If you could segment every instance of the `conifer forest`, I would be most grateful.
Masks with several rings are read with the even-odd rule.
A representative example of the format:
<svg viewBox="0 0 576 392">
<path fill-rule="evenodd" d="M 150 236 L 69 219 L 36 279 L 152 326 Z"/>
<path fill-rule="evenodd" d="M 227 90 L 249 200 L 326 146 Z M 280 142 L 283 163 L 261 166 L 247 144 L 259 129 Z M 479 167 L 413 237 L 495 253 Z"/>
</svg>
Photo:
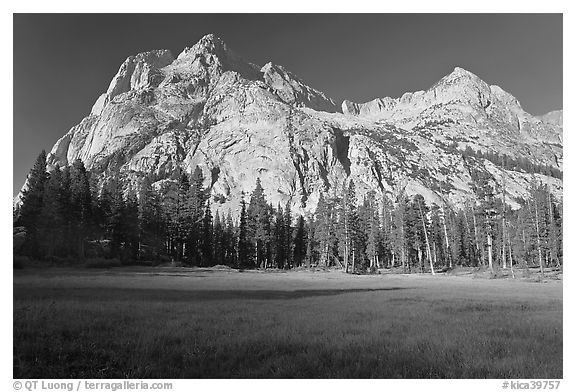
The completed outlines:
<svg viewBox="0 0 576 392">
<path fill-rule="evenodd" d="M 80 160 L 62 169 L 46 170 L 46 154 L 42 151 L 31 171 L 21 205 L 14 213 L 14 226 L 26 231 L 26 240 L 18 252 L 36 259 L 69 264 L 97 257 L 116 260 L 123 264 L 171 262 L 186 266 L 206 267 L 223 265 L 239 269 L 284 269 L 319 267 L 334 267 L 350 273 L 373 273 L 380 269 L 392 269 L 404 273 L 434 273 L 459 266 L 519 270 L 535 267 L 541 272 L 546 268 L 561 269 L 563 261 L 562 244 L 562 204 L 552 194 L 546 184 L 533 181 L 527 197 L 516 210 L 507 203 L 506 183 L 493 187 L 485 173 L 473 173 L 477 202 L 470 202 L 461 209 L 451 205 L 428 205 L 421 195 L 407 195 L 402 189 L 391 198 L 379 198 L 371 191 L 362 201 L 357 198 L 354 181 L 345 182 L 345 187 L 321 194 L 316 212 L 307 217 L 292 214 L 290 205 L 270 205 L 259 179 L 251 193 L 244 196 L 239 207 L 239 214 L 215 209 L 201 171 L 197 166 L 190 176 L 183 171 L 176 171 L 177 188 L 162 192 L 152 187 L 150 179 L 145 178 L 138 189 L 130 189 L 117 178 L 109 177 L 100 188 Z M 474 153 L 463 150 L 463 155 Z"/>
</svg>

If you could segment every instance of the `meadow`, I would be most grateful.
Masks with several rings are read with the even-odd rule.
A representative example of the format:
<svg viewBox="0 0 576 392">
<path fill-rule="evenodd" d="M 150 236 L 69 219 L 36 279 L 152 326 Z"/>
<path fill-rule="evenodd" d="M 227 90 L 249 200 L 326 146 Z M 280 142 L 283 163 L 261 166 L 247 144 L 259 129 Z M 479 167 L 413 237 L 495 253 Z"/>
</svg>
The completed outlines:
<svg viewBox="0 0 576 392">
<path fill-rule="evenodd" d="M 98 270 L 74 268 L 23 269 L 14 271 L 13 325 L 14 329 L 14 378 L 512 378 L 562 378 L 562 281 L 538 283 L 517 279 L 476 279 L 471 276 L 419 275 L 348 275 L 338 271 L 308 271 L 276 272 L 154 267 L 124 267 Z"/>
</svg>

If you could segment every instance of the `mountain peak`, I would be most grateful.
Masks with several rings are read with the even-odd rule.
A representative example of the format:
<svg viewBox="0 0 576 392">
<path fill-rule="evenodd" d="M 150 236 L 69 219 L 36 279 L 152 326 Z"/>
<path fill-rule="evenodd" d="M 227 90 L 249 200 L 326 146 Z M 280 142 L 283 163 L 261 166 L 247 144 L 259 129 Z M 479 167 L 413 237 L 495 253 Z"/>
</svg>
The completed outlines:
<svg viewBox="0 0 576 392">
<path fill-rule="evenodd" d="M 261 78 L 259 68 L 247 62 L 226 45 L 222 39 L 213 34 L 207 34 L 191 47 L 187 47 L 178 55 L 177 60 L 173 63 L 173 68 L 185 73 L 196 72 L 204 73 L 206 69 L 210 69 L 209 74 L 214 75 L 220 75 L 224 72 L 229 71 L 236 71 L 246 78 L 253 80 Z"/>
<path fill-rule="evenodd" d="M 220 48 L 224 50 L 228 50 L 227 46 L 223 40 L 219 37 L 214 34 L 210 33 L 202 37 L 195 45 L 196 46 L 213 49 L 211 48 Z"/>
<path fill-rule="evenodd" d="M 477 77 L 475 74 L 463 68 L 456 66 L 452 72 L 451 75 L 466 76 L 472 76 Z"/>
<path fill-rule="evenodd" d="M 201 38 L 198 42 L 191 47 L 187 47 L 182 51 L 178 57 L 179 59 L 185 57 L 192 55 L 196 55 L 202 53 L 206 53 L 213 54 L 219 56 L 228 56 L 231 52 L 228 47 L 221 38 L 213 34 L 207 34 Z"/>
<path fill-rule="evenodd" d="M 459 84 L 463 82 L 467 84 L 471 82 L 474 84 L 483 83 L 483 82 L 478 76 L 471 72 L 463 68 L 459 67 L 455 67 L 453 71 L 449 74 L 442 78 L 438 83 L 451 84 Z"/>
</svg>

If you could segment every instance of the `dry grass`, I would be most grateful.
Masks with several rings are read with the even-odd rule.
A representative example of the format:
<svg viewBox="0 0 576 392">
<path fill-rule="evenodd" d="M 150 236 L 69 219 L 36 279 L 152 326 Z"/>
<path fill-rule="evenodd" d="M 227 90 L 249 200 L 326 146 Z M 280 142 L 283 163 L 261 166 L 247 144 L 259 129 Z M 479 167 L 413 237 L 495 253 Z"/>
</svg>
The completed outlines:
<svg viewBox="0 0 576 392">
<path fill-rule="evenodd" d="M 78 270 L 53 268 L 46 270 L 17 270 L 14 277 L 14 378 L 119 378 L 282 377 L 326 378 L 333 377 L 370 378 L 562 378 L 562 282 L 535 283 L 498 279 L 494 280 L 439 276 L 351 276 L 336 272 L 308 272 L 274 273 L 155 268 L 119 268 L 112 270 Z"/>
</svg>

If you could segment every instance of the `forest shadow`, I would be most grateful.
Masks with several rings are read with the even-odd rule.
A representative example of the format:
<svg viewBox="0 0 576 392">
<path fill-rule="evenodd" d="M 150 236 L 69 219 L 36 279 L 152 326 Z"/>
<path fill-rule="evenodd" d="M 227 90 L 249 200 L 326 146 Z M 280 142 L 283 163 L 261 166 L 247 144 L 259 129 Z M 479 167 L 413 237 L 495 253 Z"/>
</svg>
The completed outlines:
<svg viewBox="0 0 576 392">
<path fill-rule="evenodd" d="M 14 299 L 39 299 L 48 298 L 52 300 L 63 299 L 61 300 L 83 299 L 94 301 L 114 301 L 123 300 L 146 301 L 162 301 L 177 302 L 222 300 L 292 300 L 304 298 L 341 295 L 345 294 L 372 293 L 412 289 L 407 287 L 367 288 L 337 289 L 295 290 L 191 290 L 127 288 L 36 288 L 14 287 Z"/>
</svg>

